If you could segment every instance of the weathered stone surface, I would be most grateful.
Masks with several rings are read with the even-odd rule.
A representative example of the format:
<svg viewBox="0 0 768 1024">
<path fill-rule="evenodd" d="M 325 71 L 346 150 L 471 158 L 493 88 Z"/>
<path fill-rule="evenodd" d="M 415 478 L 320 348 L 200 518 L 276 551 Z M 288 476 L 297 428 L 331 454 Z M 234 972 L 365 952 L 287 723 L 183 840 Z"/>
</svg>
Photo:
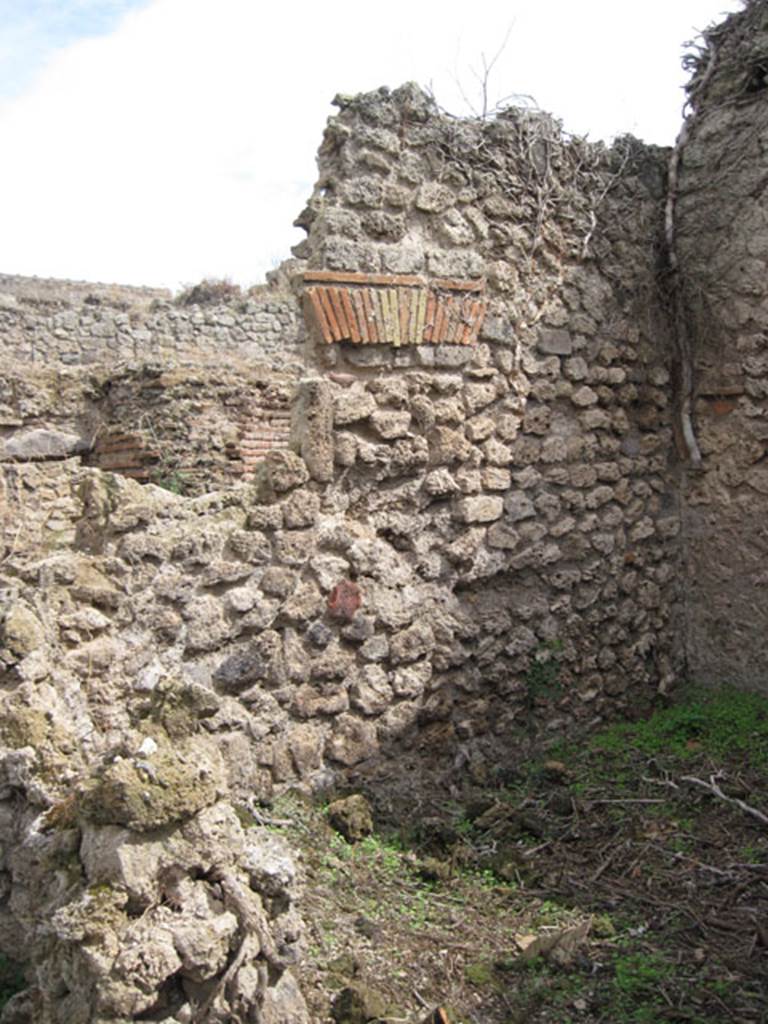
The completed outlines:
<svg viewBox="0 0 768 1024">
<path fill-rule="evenodd" d="M 16 433 L 3 442 L 2 457 L 10 459 L 29 460 L 52 458 L 63 458 L 87 450 L 88 444 L 80 435 L 54 430 L 39 428 Z"/>
<path fill-rule="evenodd" d="M 216 746 L 200 737 L 171 745 L 164 744 L 147 760 L 121 758 L 108 765 L 83 797 L 83 817 L 98 824 L 122 825 L 137 832 L 147 832 L 190 817 L 201 809 L 214 803 L 227 791 L 221 758 Z"/>
<path fill-rule="evenodd" d="M 350 842 L 356 842 L 373 833 L 373 820 L 371 807 L 365 797 L 359 794 L 355 794 L 348 797 L 334 801 L 328 807 L 327 813 L 329 825 Z"/>
<path fill-rule="evenodd" d="M 159 987 L 178 984 L 202 1004 L 246 934 L 237 905 L 265 921 L 260 973 L 247 956 L 210 1013 L 219 1020 L 254 1013 L 276 1023 L 307 1019 L 284 964 L 296 955 L 291 915 L 272 912 L 290 896 L 282 851 L 246 852 L 261 830 L 242 831 L 227 796 L 242 812 L 282 787 L 343 787 L 351 774 L 392 773 L 395 791 L 438 770 L 449 785 L 508 752 L 527 707 L 523 679 L 555 642 L 566 682 L 557 700 L 559 722 L 584 723 L 671 683 L 682 664 L 678 630 L 694 599 L 701 609 L 693 636 L 723 639 L 729 601 L 754 628 L 748 647 L 763 651 L 761 544 L 751 541 L 765 491 L 764 376 L 761 233 L 730 264 L 745 267 L 737 299 L 723 295 L 723 360 L 697 346 L 695 421 L 703 455 L 703 474 L 670 468 L 677 403 L 671 391 L 669 332 L 656 301 L 655 241 L 662 225 L 662 158 L 634 142 L 630 159 L 568 141 L 548 122 L 511 112 L 487 125 L 445 119 L 413 90 L 346 100 L 320 156 L 320 184 L 302 220 L 310 232 L 298 270 L 461 278 L 438 286 L 453 298 L 452 344 L 395 345 L 362 341 L 308 345 L 294 411 L 292 450 L 267 453 L 253 419 L 286 443 L 290 389 L 284 377 L 225 374 L 208 363 L 193 379 L 181 365 L 150 366 L 103 379 L 98 395 L 74 372 L 58 373 L 60 392 L 19 372 L 0 383 L 2 437 L 42 428 L 79 436 L 85 395 L 95 422 L 104 412 L 102 392 L 126 433 L 141 421 L 161 422 L 162 466 L 114 441 L 114 477 L 78 464 L 4 462 L 0 476 L 3 712 L 0 781 L 18 809 L 0 828 L 12 893 L 0 922 L 35 948 L 36 978 L 71 1020 L 152 1016 Z M 157 337 L 136 338 L 132 316 L 86 304 L 34 307 L 20 299 L 0 317 L 0 344 L 36 360 L 30 339 L 64 333 L 76 360 L 85 360 L 79 334 L 148 352 Z M 158 319 L 174 337 L 234 337 L 245 311 L 173 308 Z M 59 879 L 39 851 L 79 826 L 84 838 L 68 850 L 85 881 L 61 907 Z M 545 143 L 557 196 L 531 235 L 531 169 L 518 163 Z M 157 482 L 183 490 L 185 467 L 231 466 L 230 477 L 198 471 L 193 497 L 120 477 L 122 451 Z M 95 916 L 107 922 L 109 954 L 87 936 Z M 468 336 L 475 301 L 488 305 L 481 337 Z M 745 673 L 742 634 L 722 645 Z M 711 184 L 684 158 L 692 193 Z M 687 574 L 689 567 L 712 557 L 720 575 Z M 376 302 L 388 289 L 420 290 L 379 279 Z M 253 487 L 230 487 L 234 474 L 254 476 Z M 683 186 L 680 215 L 696 228 Z M 396 294 L 402 318 L 422 315 Z M 63 960 L 50 957 L 50 920 Z M 41 817 L 70 827 L 29 827 Z M 108 887 L 100 903 L 88 887 Z M 71 978 L 87 979 L 73 996 Z"/>
<path fill-rule="evenodd" d="M 464 498 L 457 503 L 457 516 L 463 523 L 483 523 L 492 522 L 500 518 L 504 512 L 504 501 L 501 497 L 480 496 Z"/>
<path fill-rule="evenodd" d="M 334 396 L 334 422 L 337 427 L 346 425 L 367 419 L 377 408 L 376 403 L 372 395 L 363 389 L 359 384 L 351 388 L 338 393 Z"/>
<path fill-rule="evenodd" d="M 308 468 L 301 458 L 291 451 L 274 451 L 269 453 L 260 467 L 255 483 L 258 495 L 262 501 L 273 501 L 278 496 L 299 487 L 308 481 L 309 477 Z"/>
<path fill-rule="evenodd" d="M 300 382 L 298 396 L 293 409 L 292 436 L 296 438 L 301 456 L 312 479 L 324 484 L 333 478 L 334 453 L 333 434 L 333 399 L 332 394 L 326 382 L 319 378 L 305 378 Z"/>
<path fill-rule="evenodd" d="M 570 333 L 566 330 L 555 328 L 541 329 L 538 341 L 538 350 L 546 355 L 551 355 L 570 356 L 573 350 L 573 342 Z"/>
<path fill-rule="evenodd" d="M 352 678 L 349 691 L 351 706 L 366 715 L 378 715 L 386 710 L 392 698 L 392 689 L 389 684 L 387 672 L 375 663 L 361 668 Z"/>
<path fill-rule="evenodd" d="M 413 661 L 430 653 L 434 647 L 435 639 L 433 630 L 427 621 L 422 620 L 413 624 L 412 626 L 393 635 L 390 646 L 390 657 L 394 664 Z"/>
<path fill-rule="evenodd" d="M 384 440 L 393 440 L 407 435 L 410 427 L 411 415 L 407 410 L 398 411 L 386 410 L 378 410 L 371 417 L 371 423 L 376 433 Z"/>
<path fill-rule="evenodd" d="M 352 766 L 372 756 L 377 750 L 376 727 L 367 721 L 363 721 L 349 714 L 342 714 L 336 721 L 332 735 L 326 746 L 326 754 L 332 760 L 347 766 Z"/>
</svg>

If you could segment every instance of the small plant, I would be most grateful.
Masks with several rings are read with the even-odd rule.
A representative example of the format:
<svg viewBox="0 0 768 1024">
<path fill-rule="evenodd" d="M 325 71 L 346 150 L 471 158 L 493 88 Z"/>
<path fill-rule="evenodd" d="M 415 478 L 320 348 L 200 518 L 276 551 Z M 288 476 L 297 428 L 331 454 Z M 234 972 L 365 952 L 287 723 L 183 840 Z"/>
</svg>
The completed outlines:
<svg viewBox="0 0 768 1024">
<path fill-rule="evenodd" d="M 176 303 L 181 306 L 227 304 L 242 297 L 242 288 L 227 278 L 221 279 L 206 278 L 194 286 L 188 286 L 177 296 Z"/>
<path fill-rule="evenodd" d="M 18 962 L 0 954 L 0 1011 L 13 996 L 23 990 L 26 986 L 23 967 Z"/>
<path fill-rule="evenodd" d="M 539 645 L 532 659 L 524 678 L 525 688 L 525 705 L 529 721 L 529 727 L 533 728 L 533 715 L 537 702 L 544 700 L 549 700 L 558 695 L 561 687 L 560 680 L 561 665 L 557 655 L 562 649 L 562 642 L 558 640 L 553 640 Z"/>
<path fill-rule="evenodd" d="M 157 469 L 152 475 L 152 483 L 170 492 L 178 495 L 182 495 L 186 494 L 190 486 L 190 482 L 183 471 L 175 470 L 166 472 L 161 469 Z"/>
<path fill-rule="evenodd" d="M 386 843 L 374 834 L 366 837 L 358 844 L 356 851 L 373 861 L 386 874 L 397 874 L 401 869 L 401 851 L 395 845 Z"/>
</svg>

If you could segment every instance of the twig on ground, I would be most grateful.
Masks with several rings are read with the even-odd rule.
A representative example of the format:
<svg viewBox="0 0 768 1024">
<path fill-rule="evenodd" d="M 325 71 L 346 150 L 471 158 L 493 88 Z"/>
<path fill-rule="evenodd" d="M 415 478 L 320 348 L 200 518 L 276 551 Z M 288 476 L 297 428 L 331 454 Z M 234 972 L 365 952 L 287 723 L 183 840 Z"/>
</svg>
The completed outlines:
<svg viewBox="0 0 768 1024">
<path fill-rule="evenodd" d="M 681 781 L 697 786 L 729 804 L 738 808 L 762 823 L 763 825 L 768 826 L 768 816 L 739 798 L 727 796 L 716 782 L 718 775 L 712 774 L 708 782 L 693 776 L 682 776 Z"/>
</svg>

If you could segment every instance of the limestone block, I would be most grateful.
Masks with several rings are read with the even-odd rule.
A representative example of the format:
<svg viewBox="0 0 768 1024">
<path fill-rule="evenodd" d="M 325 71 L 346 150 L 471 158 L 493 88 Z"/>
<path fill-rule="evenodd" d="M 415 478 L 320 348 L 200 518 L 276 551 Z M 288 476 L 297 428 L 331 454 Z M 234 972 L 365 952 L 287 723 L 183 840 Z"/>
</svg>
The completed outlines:
<svg viewBox="0 0 768 1024">
<path fill-rule="evenodd" d="M 384 440 L 393 440 L 407 435 L 410 427 L 411 415 L 409 411 L 377 410 L 371 417 L 371 423 L 375 432 Z"/>
<path fill-rule="evenodd" d="M 382 662 L 388 658 L 389 654 L 389 642 L 385 636 L 379 635 L 374 635 L 363 642 L 360 648 L 360 655 L 365 659 L 372 662 Z"/>
<path fill-rule="evenodd" d="M 333 401 L 331 389 L 328 382 L 320 378 L 305 378 L 300 382 L 298 396 L 294 405 L 291 432 L 292 444 L 296 445 L 312 479 L 322 483 L 328 483 L 333 477 L 334 454 L 333 431 Z"/>
<path fill-rule="evenodd" d="M 337 393 L 334 397 L 334 423 L 338 426 L 343 426 L 366 419 L 376 410 L 376 403 L 371 394 L 360 385 L 353 385 L 352 387 L 342 392 Z"/>
<path fill-rule="evenodd" d="M 171 930 L 173 945 L 180 958 L 184 975 L 193 981 L 201 983 L 213 977 L 223 969 L 226 964 L 230 946 L 237 932 L 238 926 L 237 918 L 230 912 L 226 911 L 216 915 L 206 915 L 205 923 L 201 927 L 201 918 L 186 918 L 173 926 Z"/>
<path fill-rule="evenodd" d="M 261 1024 L 309 1024 L 310 1019 L 306 1005 L 297 982 L 290 970 L 284 970 L 274 984 L 267 987 L 264 993 L 259 1012 Z"/>
<path fill-rule="evenodd" d="M 504 502 L 501 497 L 480 495 L 480 496 L 461 498 L 456 507 L 456 514 L 460 521 L 467 523 L 484 523 L 493 522 L 501 517 L 504 512 Z"/>
<path fill-rule="evenodd" d="M 472 442 L 479 442 L 488 439 L 493 433 L 495 429 L 495 422 L 493 418 L 489 416 L 477 416 L 467 422 L 465 428 L 467 436 Z"/>
<path fill-rule="evenodd" d="M 308 527 L 315 525 L 320 509 L 320 497 L 313 492 L 306 490 L 298 490 L 293 493 L 283 506 L 283 517 L 285 528 L 292 529 Z"/>
<path fill-rule="evenodd" d="M 343 187 L 343 195 L 346 202 L 351 206 L 359 206 L 369 208 L 376 208 L 382 204 L 383 196 L 383 184 L 379 178 L 366 176 L 348 180 Z"/>
<path fill-rule="evenodd" d="M 493 491 L 505 491 L 509 489 L 511 485 L 511 475 L 508 469 L 497 466 L 485 466 L 481 472 L 482 489 Z"/>
<path fill-rule="evenodd" d="M 540 332 L 537 344 L 539 351 L 546 355 L 566 356 L 570 356 L 573 350 L 573 341 L 571 335 L 568 331 L 558 328 L 543 328 Z"/>
<path fill-rule="evenodd" d="M 304 461 L 295 452 L 283 450 L 273 450 L 268 452 L 263 461 L 258 468 L 255 481 L 256 492 L 261 501 L 266 502 L 274 501 L 276 496 L 286 493 L 302 485 L 308 481 L 310 476 L 308 468 Z"/>
<path fill-rule="evenodd" d="M 349 710 L 349 698 L 347 692 L 343 689 L 326 693 L 308 684 L 303 684 L 296 690 L 293 701 L 293 708 L 296 714 L 305 719 L 312 719 L 321 715 L 333 716 Z"/>
<path fill-rule="evenodd" d="M 447 469 L 443 468 L 439 468 L 428 473 L 424 481 L 423 487 L 426 493 L 434 497 L 445 497 L 457 493 L 459 489 L 457 482 Z"/>
<path fill-rule="evenodd" d="M 14 660 L 23 658 L 45 643 L 45 630 L 39 619 L 25 603 L 17 600 L 8 605 L 0 631 L 0 643 L 13 656 Z"/>
<path fill-rule="evenodd" d="M 269 897 L 284 897 L 293 898 L 296 894 L 298 883 L 297 868 L 290 845 L 282 836 L 263 828 L 246 829 L 242 865 L 248 874 L 252 888 Z"/>
<path fill-rule="evenodd" d="M 397 669 L 393 674 L 391 684 L 394 694 L 401 698 L 415 698 L 422 694 L 432 677 L 433 671 L 432 665 L 428 658 Z"/>
<path fill-rule="evenodd" d="M 349 692 L 352 707 L 369 716 L 381 714 L 387 707 L 392 698 L 392 690 L 389 683 L 387 672 L 378 665 L 373 664 L 365 666 L 353 675 Z"/>
<path fill-rule="evenodd" d="M 446 210 L 454 204 L 455 200 L 453 191 L 448 187 L 436 182 L 426 182 L 419 188 L 415 200 L 415 205 L 417 209 L 430 213 L 438 213 Z"/>
<path fill-rule="evenodd" d="M 458 462 L 466 461 L 470 456 L 472 447 L 462 431 L 454 430 L 445 426 L 437 426 L 426 435 L 429 446 L 429 461 L 433 466 L 448 465 Z"/>
<path fill-rule="evenodd" d="M 533 503 L 527 495 L 521 492 L 514 492 L 507 495 L 504 501 L 504 508 L 506 520 L 512 523 L 535 517 L 536 511 Z"/>
<path fill-rule="evenodd" d="M 78 435 L 54 429 L 38 428 L 18 432 L 5 439 L 2 448 L 2 457 L 21 460 L 40 460 L 48 458 L 62 458 L 87 450 L 89 444 Z"/>
<path fill-rule="evenodd" d="M 353 653 L 341 646 L 337 641 L 333 641 L 320 653 L 314 656 L 311 661 L 311 674 L 313 679 L 332 680 L 342 678 L 350 668 L 353 661 Z"/>
<path fill-rule="evenodd" d="M 498 392 L 495 384 L 491 383 L 485 384 L 470 384 L 464 387 L 463 396 L 465 405 L 468 411 L 473 414 L 492 403 L 498 396 Z"/>
<path fill-rule="evenodd" d="M 497 522 L 489 528 L 487 536 L 487 543 L 489 547 L 504 550 L 512 550 L 517 547 L 521 539 L 519 532 L 505 522 Z"/>
<path fill-rule="evenodd" d="M 262 592 L 270 596 L 281 598 L 287 597 L 294 589 L 298 578 L 295 572 L 285 567 L 272 565 L 268 567 L 261 576 L 259 586 Z M 230 591 L 230 598 L 235 591 Z"/>
<path fill-rule="evenodd" d="M 352 766 L 374 755 L 378 747 L 376 729 L 373 723 L 359 719 L 349 714 L 341 714 L 335 722 L 333 732 L 326 744 L 326 753 L 329 758 L 346 766 Z"/>
<path fill-rule="evenodd" d="M 586 408 L 595 405 L 598 401 L 598 396 L 594 390 L 587 386 L 582 386 L 574 391 L 571 396 L 571 400 L 573 404 L 581 408 Z"/>
<path fill-rule="evenodd" d="M 473 244 L 475 233 L 468 222 L 457 209 L 451 208 L 446 211 L 438 222 L 438 231 L 448 244 L 460 246 Z"/>
<path fill-rule="evenodd" d="M 305 779 L 322 767 L 324 736 L 322 727 L 315 723 L 292 725 L 288 733 L 288 740 L 290 752 L 296 772 L 301 779 Z"/>
<path fill-rule="evenodd" d="M 210 595 L 204 595 L 194 599 L 185 606 L 182 613 L 186 623 L 186 651 L 195 652 L 212 651 L 219 647 L 232 633 L 231 625 L 225 617 L 223 606 L 220 600 Z"/>
<path fill-rule="evenodd" d="M 145 832 L 188 818 L 203 808 L 214 804 L 226 792 L 225 769 L 220 753 L 213 742 L 202 736 L 193 736 L 186 739 L 177 739 L 172 746 L 169 742 L 161 743 L 157 752 L 147 761 L 119 757 L 102 769 L 99 776 L 87 789 L 82 799 L 82 813 L 85 819 L 98 824 L 122 825 L 134 831 Z"/>
<path fill-rule="evenodd" d="M 421 620 L 393 635 L 390 642 L 390 656 L 393 664 L 397 665 L 402 663 L 415 661 L 431 653 L 435 645 L 435 637 L 433 629 L 427 621 Z"/>
</svg>

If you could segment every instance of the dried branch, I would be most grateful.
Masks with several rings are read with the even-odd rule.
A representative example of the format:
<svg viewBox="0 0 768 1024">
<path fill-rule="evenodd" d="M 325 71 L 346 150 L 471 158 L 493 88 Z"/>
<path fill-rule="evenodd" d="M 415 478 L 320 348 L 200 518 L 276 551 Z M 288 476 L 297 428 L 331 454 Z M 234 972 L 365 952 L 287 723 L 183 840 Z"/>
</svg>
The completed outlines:
<svg viewBox="0 0 768 1024">
<path fill-rule="evenodd" d="M 712 774 L 708 782 L 693 776 L 682 776 L 680 780 L 701 788 L 725 802 L 740 809 L 745 813 L 753 817 L 764 825 L 768 827 L 768 816 L 740 799 L 728 796 L 717 783 L 717 778 L 722 778 L 722 774 Z"/>
<path fill-rule="evenodd" d="M 718 52 L 713 42 L 710 42 L 710 51 L 707 67 L 692 91 L 689 100 L 692 111 L 685 119 L 670 158 L 668 173 L 668 184 L 664 220 L 665 241 L 672 278 L 672 286 L 675 304 L 675 322 L 673 334 L 681 370 L 679 420 L 682 437 L 691 463 L 694 468 L 701 468 L 702 458 L 694 430 L 692 419 L 693 389 L 693 359 L 687 326 L 684 322 L 680 290 L 679 271 L 675 219 L 680 169 L 683 151 L 688 140 L 694 120 L 697 98 L 703 94 L 715 70 Z"/>
</svg>

